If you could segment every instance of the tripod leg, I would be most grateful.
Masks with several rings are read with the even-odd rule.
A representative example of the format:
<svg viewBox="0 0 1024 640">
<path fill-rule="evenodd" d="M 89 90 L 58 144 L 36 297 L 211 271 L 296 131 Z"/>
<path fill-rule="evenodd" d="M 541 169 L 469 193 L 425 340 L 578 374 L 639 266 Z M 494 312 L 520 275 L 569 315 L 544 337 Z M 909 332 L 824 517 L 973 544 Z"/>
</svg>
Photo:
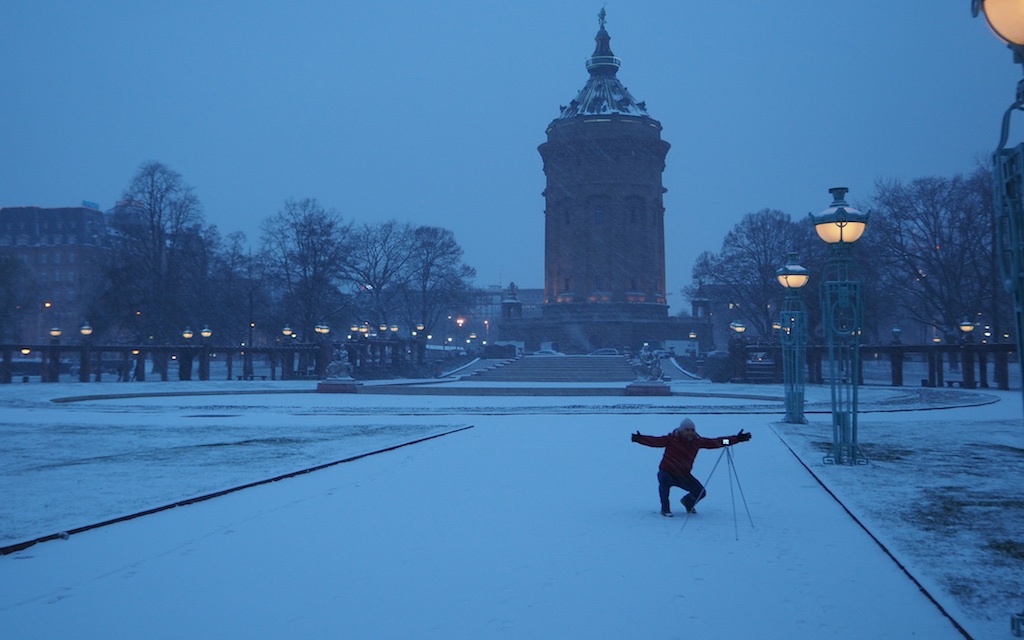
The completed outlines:
<svg viewBox="0 0 1024 640">
<path fill-rule="evenodd" d="M 728 447 L 726 447 L 727 457 L 727 462 L 729 466 L 730 474 L 729 472 L 730 493 L 731 503 L 733 508 L 734 518 L 734 529 L 735 539 L 739 541 L 738 532 L 738 521 L 735 500 L 735 493 L 733 487 L 733 477 L 734 473 L 732 455 Z"/>
<path fill-rule="evenodd" d="M 735 477 L 736 483 L 739 491 L 752 528 L 754 528 L 754 524 L 746 501 L 738 475 L 736 471 L 732 455 L 730 450 L 728 460 L 732 476 Z"/>
</svg>

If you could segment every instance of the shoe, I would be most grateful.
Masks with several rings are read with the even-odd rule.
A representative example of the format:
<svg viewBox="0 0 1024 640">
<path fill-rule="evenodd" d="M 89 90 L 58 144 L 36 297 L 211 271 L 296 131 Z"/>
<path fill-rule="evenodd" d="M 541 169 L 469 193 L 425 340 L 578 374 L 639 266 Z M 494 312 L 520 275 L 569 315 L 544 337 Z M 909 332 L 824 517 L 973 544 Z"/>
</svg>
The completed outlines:
<svg viewBox="0 0 1024 640">
<path fill-rule="evenodd" d="M 673 517 L 673 515 L 671 511 L 661 511 L 661 515 L 665 517 Z"/>
<path fill-rule="evenodd" d="M 695 514 L 697 513 L 695 507 L 693 506 L 688 505 L 685 501 L 685 499 L 681 499 L 680 501 L 683 506 L 688 514 Z"/>
</svg>

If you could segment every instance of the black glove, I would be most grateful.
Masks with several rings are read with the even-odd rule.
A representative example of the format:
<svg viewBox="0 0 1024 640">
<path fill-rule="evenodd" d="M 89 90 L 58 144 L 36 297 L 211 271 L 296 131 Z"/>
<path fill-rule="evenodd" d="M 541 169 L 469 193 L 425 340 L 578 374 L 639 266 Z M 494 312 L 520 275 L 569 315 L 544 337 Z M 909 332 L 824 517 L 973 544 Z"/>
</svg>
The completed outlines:
<svg viewBox="0 0 1024 640">
<path fill-rule="evenodd" d="M 745 433 L 742 429 L 739 433 L 732 438 L 736 442 L 744 442 L 749 441 L 752 437 L 750 433 Z"/>
<path fill-rule="evenodd" d="M 637 431 L 637 432 L 631 435 L 631 441 L 634 442 L 639 442 L 641 435 L 639 431 Z"/>
</svg>

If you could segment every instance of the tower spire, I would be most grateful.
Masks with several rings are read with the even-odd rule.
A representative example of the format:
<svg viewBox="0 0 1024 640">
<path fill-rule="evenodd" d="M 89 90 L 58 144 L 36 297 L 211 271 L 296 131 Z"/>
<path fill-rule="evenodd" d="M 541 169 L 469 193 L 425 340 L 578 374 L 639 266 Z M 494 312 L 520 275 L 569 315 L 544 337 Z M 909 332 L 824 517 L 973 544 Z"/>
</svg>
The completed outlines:
<svg viewBox="0 0 1024 640">
<path fill-rule="evenodd" d="M 595 37 L 596 45 L 594 52 L 588 61 L 586 66 L 592 77 L 601 76 L 607 76 L 614 77 L 621 64 L 621 60 L 612 53 L 610 46 L 610 37 L 605 28 L 606 20 L 606 12 L 603 7 L 598 15 L 599 21 L 599 31 Z"/>
<path fill-rule="evenodd" d="M 603 7 L 598 14 L 599 30 L 595 37 L 596 46 L 592 56 L 586 59 L 586 67 L 590 76 L 585 86 L 567 106 L 562 106 L 559 115 L 553 123 L 581 117 L 611 115 L 650 118 L 644 102 L 637 102 L 616 76 L 622 61 L 613 54 L 610 45 L 610 36 L 605 28 L 607 15 Z"/>
</svg>

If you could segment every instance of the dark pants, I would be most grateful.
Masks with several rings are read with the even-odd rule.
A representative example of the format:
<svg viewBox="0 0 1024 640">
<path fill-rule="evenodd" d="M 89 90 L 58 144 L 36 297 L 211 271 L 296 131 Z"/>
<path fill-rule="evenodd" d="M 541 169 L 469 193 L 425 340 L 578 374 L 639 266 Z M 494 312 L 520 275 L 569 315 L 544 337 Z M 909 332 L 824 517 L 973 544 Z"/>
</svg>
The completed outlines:
<svg viewBox="0 0 1024 640">
<path fill-rule="evenodd" d="M 689 473 L 679 476 L 660 469 L 657 475 L 659 484 L 659 494 L 662 512 L 670 511 L 669 496 L 671 487 L 678 487 L 688 492 L 682 500 L 684 506 L 687 510 L 691 509 L 702 499 L 706 496 L 706 491 L 701 483 Z"/>
</svg>

